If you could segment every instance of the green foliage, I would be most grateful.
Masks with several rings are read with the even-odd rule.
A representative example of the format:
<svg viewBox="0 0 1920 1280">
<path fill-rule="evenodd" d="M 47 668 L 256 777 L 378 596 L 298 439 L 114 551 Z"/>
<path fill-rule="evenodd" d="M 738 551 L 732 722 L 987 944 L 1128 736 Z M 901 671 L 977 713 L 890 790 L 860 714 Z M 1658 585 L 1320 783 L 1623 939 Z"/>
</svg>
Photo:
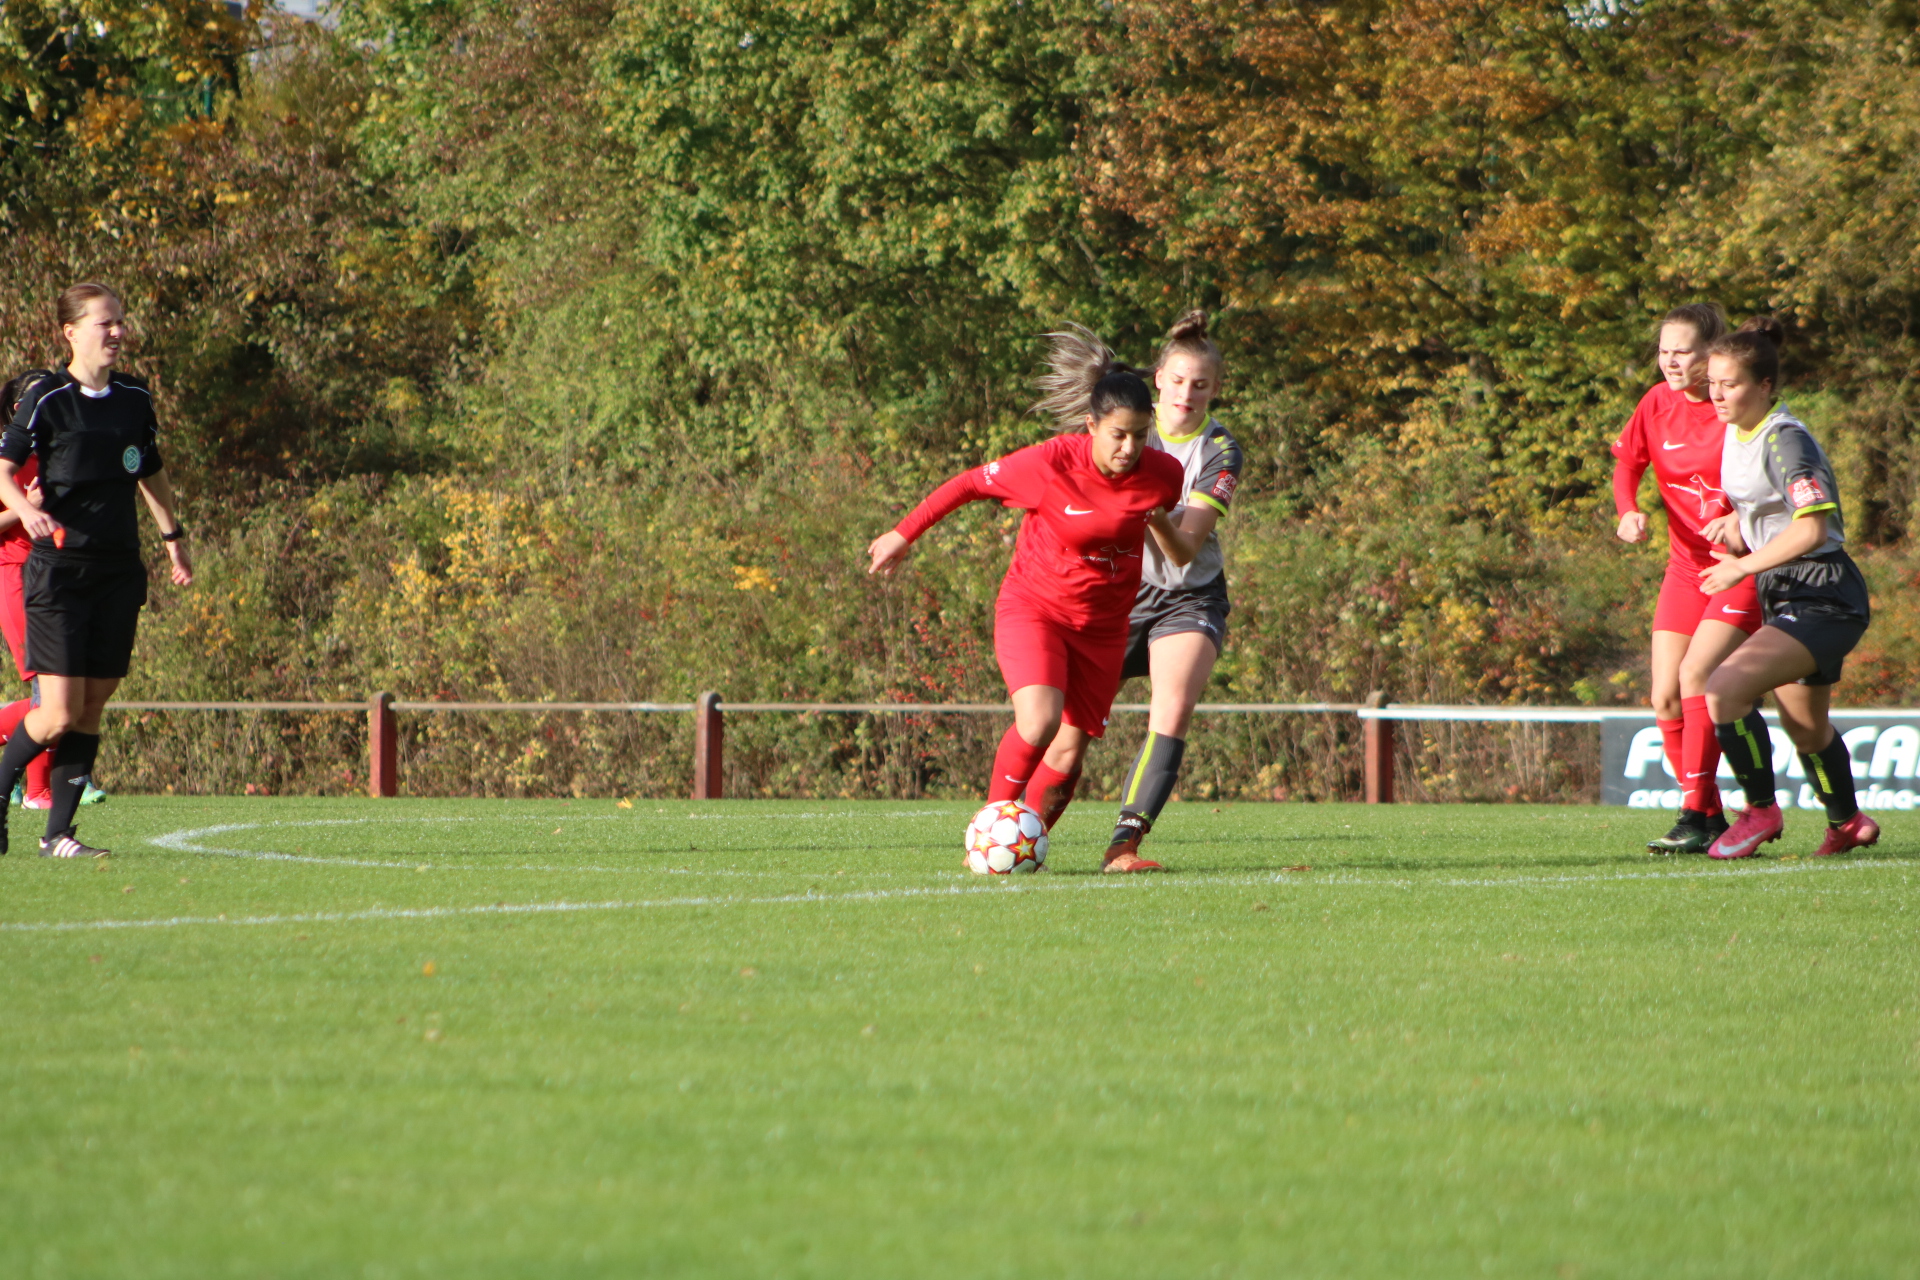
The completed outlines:
<svg viewBox="0 0 1920 1280">
<path fill-rule="evenodd" d="M 733 698 L 996 697 L 989 615 L 1011 517 L 971 511 L 930 537 L 903 583 L 876 586 L 857 571 L 863 544 L 945 473 L 1040 437 L 1028 403 L 1041 334 L 1069 317 L 1095 325 L 1136 361 L 1186 305 L 1212 308 L 1229 375 L 1222 410 L 1250 454 L 1228 541 L 1236 610 L 1216 689 L 1239 700 L 1403 698 L 1633 702 L 1655 559 L 1607 539 L 1605 443 L 1647 382 L 1650 324 L 1673 303 L 1703 297 L 1792 318 L 1791 395 L 1839 463 L 1852 532 L 1877 583 L 1904 583 L 1920 488 L 1914 139 L 1920 132 L 1912 5 L 1355 0 L 1351 3 L 847 3 L 813 0 L 348 0 L 337 36 L 263 15 L 184 26 L 189 7 L 10 7 L 0 37 L 10 253 L 0 276 L 0 360 L 53 359 L 47 301 L 75 277 L 104 276 L 126 292 L 206 557 L 201 587 L 159 594 L 138 679 L 148 693 L 357 697 L 383 685 L 407 695 L 682 699 L 710 686 Z M 737 791 L 950 793 L 972 788 L 977 725 L 767 722 L 738 727 Z M 679 728 L 609 746 L 601 729 L 553 719 L 487 730 L 446 719 L 409 746 L 423 782 L 503 794 L 678 786 Z M 1308 726 L 1259 733 L 1195 764 L 1213 795 L 1344 795 L 1356 784 L 1338 730 Z M 1434 796 L 1577 791 L 1582 775 L 1521 777 L 1488 741 L 1455 777 L 1431 754 L 1411 767 Z M 272 748 L 274 786 L 351 786 L 342 742 Z M 1920 690 L 1903 641 L 1864 649 L 1849 687 L 1894 701 Z M 271 56 L 239 57 L 259 20 L 277 32 Z M 1094 761 L 1103 779 L 1127 751 L 1119 733 Z M 1898 599 L 1881 600 L 1883 626 L 1904 637 Z"/>
</svg>

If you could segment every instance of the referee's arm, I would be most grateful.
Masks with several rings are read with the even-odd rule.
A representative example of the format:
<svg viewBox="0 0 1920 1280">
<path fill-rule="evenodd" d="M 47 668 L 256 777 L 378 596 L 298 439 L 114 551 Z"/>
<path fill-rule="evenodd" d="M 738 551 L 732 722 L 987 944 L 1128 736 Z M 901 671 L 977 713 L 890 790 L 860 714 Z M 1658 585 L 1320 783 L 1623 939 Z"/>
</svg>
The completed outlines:
<svg viewBox="0 0 1920 1280">
<path fill-rule="evenodd" d="M 185 533 L 174 511 L 175 497 L 169 478 L 162 469 L 138 480 L 138 488 L 161 532 L 171 565 L 171 579 L 178 587 L 191 585 L 193 578 L 191 561 L 186 542 Z M 9 465 L 0 459 L 0 471 Z"/>
</svg>

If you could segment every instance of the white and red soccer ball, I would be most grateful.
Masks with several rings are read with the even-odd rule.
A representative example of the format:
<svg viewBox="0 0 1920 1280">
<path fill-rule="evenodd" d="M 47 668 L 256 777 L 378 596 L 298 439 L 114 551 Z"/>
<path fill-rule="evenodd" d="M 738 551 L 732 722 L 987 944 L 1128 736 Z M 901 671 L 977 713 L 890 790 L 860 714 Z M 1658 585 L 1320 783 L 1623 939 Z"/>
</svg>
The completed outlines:
<svg viewBox="0 0 1920 1280">
<path fill-rule="evenodd" d="M 1048 845 L 1046 829 L 1039 813 L 1021 801 L 1007 800 L 988 803 L 974 815 L 965 832 L 965 854 L 968 868 L 976 874 L 995 875 L 1031 873 L 1044 867 Z"/>
</svg>

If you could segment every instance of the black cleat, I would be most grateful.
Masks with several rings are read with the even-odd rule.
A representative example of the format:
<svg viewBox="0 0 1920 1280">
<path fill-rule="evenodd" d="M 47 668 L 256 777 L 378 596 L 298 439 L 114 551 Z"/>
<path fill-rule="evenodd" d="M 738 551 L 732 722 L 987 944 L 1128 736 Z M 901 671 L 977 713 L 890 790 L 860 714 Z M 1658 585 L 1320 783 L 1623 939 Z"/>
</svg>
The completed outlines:
<svg viewBox="0 0 1920 1280">
<path fill-rule="evenodd" d="M 1706 815 L 1683 810 L 1680 819 L 1665 836 L 1648 841 L 1647 848 L 1655 855 L 1699 854 L 1706 852 L 1716 838 L 1729 829 L 1723 814 Z"/>
<path fill-rule="evenodd" d="M 108 856 L 109 850 L 92 848 L 79 842 L 72 831 L 49 839 L 45 838 L 40 839 L 39 851 L 41 857 L 74 859 L 83 858 L 103 858 Z"/>
</svg>

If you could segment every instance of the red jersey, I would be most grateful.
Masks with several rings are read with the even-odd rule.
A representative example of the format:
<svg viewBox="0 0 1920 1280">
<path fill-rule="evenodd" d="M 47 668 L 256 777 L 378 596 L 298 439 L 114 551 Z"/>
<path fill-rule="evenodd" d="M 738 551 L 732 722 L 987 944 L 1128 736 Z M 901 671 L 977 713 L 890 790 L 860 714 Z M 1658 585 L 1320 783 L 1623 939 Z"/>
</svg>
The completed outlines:
<svg viewBox="0 0 1920 1280">
<path fill-rule="evenodd" d="M 0 565 L 23 565 L 31 549 L 32 541 L 20 523 L 15 522 L 0 532 Z M 29 456 L 16 473 L 16 482 L 25 490 L 37 475 L 38 457 Z"/>
<path fill-rule="evenodd" d="M 1721 487 L 1721 458 L 1726 432 L 1710 401 L 1692 402 L 1662 381 L 1645 393 L 1611 451 L 1617 462 L 1613 480 L 1617 515 L 1637 510 L 1637 487 L 1651 462 L 1660 494 L 1669 514 L 1670 559 L 1701 569 L 1716 563 L 1700 531 L 1708 521 L 1733 510 Z"/>
<path fill-rule="evenodd" d="M 1029 512 L 1021 527 L 1014 557 L 1003 583 L 1002 595 L 1015 594 L 1069 625 L 1125 625 L 1139 585 L 1148 514 L 1157 508 L 1174 509 L 1185 495 L 1182 463 L 1163 451 L 1145 448 L 1134 470 L 1112 478 L 1095 469 L 1088 434 L 1076 433 L 1055 437 L 959 475 L 938 488 L 895 528 L 911 543 L 943 517 L 970 501 L 991 500 Z"/>
</svg>

